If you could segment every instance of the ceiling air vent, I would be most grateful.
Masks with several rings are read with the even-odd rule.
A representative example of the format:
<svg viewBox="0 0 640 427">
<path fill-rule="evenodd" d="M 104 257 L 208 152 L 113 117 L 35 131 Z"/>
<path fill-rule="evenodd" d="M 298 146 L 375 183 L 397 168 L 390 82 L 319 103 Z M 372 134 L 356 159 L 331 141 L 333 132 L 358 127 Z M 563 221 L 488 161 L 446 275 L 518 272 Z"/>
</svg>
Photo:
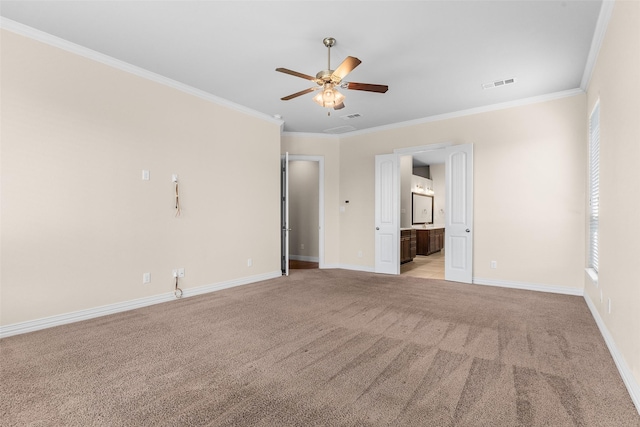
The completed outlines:
<svg viewBox="0 0 640 427">
<path fill-rule="evenodd" d="M 342 126 L 334 128 L 324 130 L 323 132 L 330 134 L 339 134 L 357 130 L 355 127 L 348 125 L 344 126 Z"/>
<path fill-rule="evenodd" d="M 512 84 L 516 82 L 516 78 L 507 78 L 509 79 L 498 80 L 491 82 L 482 84 L 483 89 L 487 89 L 499 87 Z"/>
<path fill-rule="evenodd" d="M 347 115 L 343 116 L 340 117 L 344 120 L 348 120 L 357 118 L 361 117 L 361 114 L 357 113 Z"/>
</svg>

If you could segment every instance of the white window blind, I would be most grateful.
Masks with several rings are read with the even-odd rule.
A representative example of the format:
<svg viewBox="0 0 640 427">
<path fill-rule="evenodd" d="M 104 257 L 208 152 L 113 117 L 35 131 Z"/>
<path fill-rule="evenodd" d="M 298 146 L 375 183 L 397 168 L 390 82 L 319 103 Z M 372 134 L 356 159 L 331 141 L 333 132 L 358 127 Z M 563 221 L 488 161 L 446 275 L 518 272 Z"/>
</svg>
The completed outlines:
<svg viewBox="0 0 640 427">
<path fill-rule="evenodd" d="M 589 252 L 588 267 L 598 272 L 599 216 L 599 162 L 600 140 L 600 123 L 599 116 L 600 110 L 598 101 L 590 117 L 589 126 L 589 236 Z"/>
</svg>

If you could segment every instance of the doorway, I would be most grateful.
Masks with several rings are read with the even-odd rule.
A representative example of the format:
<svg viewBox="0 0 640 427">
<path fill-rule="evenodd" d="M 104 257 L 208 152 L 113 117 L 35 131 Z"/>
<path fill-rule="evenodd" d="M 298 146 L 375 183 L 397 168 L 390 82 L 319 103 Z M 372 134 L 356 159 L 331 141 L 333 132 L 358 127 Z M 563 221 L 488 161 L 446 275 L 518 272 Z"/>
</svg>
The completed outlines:
<svg viewBox="0 0 640 427">
<path fill-rule="evenodd" d="M 400 247 L 401 232 L 400 227 L 400 174 L 399 169 L 400 157 L 404 155 L 415 155 L 423 153 L 431 155 L 443 154 L 445 161 L 445 183 L 446 205 L 444 209 L 446 234 L 442 236 L 446 246 L 445 257 L 445 280 L 467 283 L 472 283 L 473 263 L 473 144 L 454 145 L 450 143 L 395 149 L 393 154 L 375 155 L 375 273 L 399 275 L 401 254 Z"/>
<path fill-rule="evenodd" d="M 324 264 L 324 243 L 323 220 L 324 215 L 323 204 L 323 174 L 324 158 L 316 156 L 302 156 L 290 155 L 288 164 L 289 200 L 289 269 L 303 269 L 322 268 Z"/>
<path fill-rule="evenodd" d="M 445 160 L 443 156 L 427 153 L 411 154 L 400 156 L 400 230 L 411 230 L 415 241 L 411 247 L 415 248 L 400 266 L 400 275 L 414 277 L 445 280 L 445 246 L 444 248 L 446 192 Z M 413 204 L 414 195 L 429 195 L 432 205 L 431 214 L 426 220 L 415 217 L 415 208 Z"/>
</svg>

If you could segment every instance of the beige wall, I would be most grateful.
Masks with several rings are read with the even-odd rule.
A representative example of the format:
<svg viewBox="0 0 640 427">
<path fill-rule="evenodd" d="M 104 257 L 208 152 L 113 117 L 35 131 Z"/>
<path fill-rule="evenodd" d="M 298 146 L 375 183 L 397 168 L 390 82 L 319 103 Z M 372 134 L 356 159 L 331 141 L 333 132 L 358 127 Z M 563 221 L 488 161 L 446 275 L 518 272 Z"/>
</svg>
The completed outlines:
<svg viewBox="0 0 640 427">
<path fill-rule="evenodd" d="M 326 226 L 327 255 L 332 257 L 329 264 L 372 270 L 374 266 L 374 160 L 376 154 L 392 153 L 393 149 L 445 142 L 474 144 L 474 218 L 474 277 L 524 283 L 582 289 L 584 260 L 584 181 L 586 149 L 584 145 L 584 129 L 586 125 L 585 94 L 550 101 L 434 122 L 338 138 L 290 134 L 283 136 L 282 152 L 287 151 L 291 154 L 326 155 L 328 172 L 326 178 L 329 197 L 325 210 L 330 216 L 342 206 L 345 210 L 339 214 L 339 226 Z M 490 269 L 490 260 L 498 260 L 498 269 Z M 339 188 L 339 195 L 335 197 L 335 188 Z"/>
<path fill-rule="evenodd" d="M 524 283 L 566 287 L 582 289 L 584 260 L 584 181 L 586 149 L 584 143 L 586 121 L 585 94 L 545 102 L 439 121 L 340 138 L 340 200 L 352 200 L 341 220 L 341 230 L 349 230 L 340 234 L 341 264 L 374 267 L 374 158 L 376 154 L 391 153 L 393 149 L 445 142 L 474 144 L 474 277 Z M 498 260 L 498 269 L 490 269 L 490 260 Z M 363 257 L 358 257 L 358 251 L 363 251 Z"/>
<path fill-rule="evenodd" d="M 445 225 L 445 217 L 444 210 L 446 206 L 446 195 L 445 172 L 445 164 L 431 164 L 430 168 L 434 191 L 434 225 Z"/>
<path fill-rule="evenodd" d="M 289 166 L 289 198 L 290 238 L 290 257 L 309 261 L 313 260 L 318 261 L 319 251 L 319 162 L 313 161 L 290 161 Z"/>
<path fill-rule="evenodd" d="M 184 289 L 279 271 L 279 173 L 280 130 L 279 124 L 232 110 L 36 41 L 3 30 L 1 43 L 2 137 L 2 217 L 1 324 L 6 325 L 173 291 L 172 268 L 185 267 Z M 180 175 L 182 216 L 174 218 L 172 172 Z M 141 181 L 141 170 L 150 169 L 150 181 Z M 142 274 L 151 272 L 151 284 L 142 285 Z M 247 258 L 253 258 L 253 267 L 247 267 Z M 258 176 L 260 191 L 255 191 Z"/>
<path fill-rule="evenodd" d="M 590 114 L 596 102 L 600 98 L 601 147 L 600 152 L 600 183 L 599 262 L 598 286 L 586 277 L 585 291 L 594 304 L 636 380 L 636 384 L 640 384 L 640 290 L 637 265 L 640 257 L 640 43 L 640 1 L 615 1 L 614 8 L 588 89 L 588 109 L 585 115 Z M 612 308 L 610 315 L 607 308 L 609 298 Z"/>
<path fill-rule="evenodd" d="M 412 181 L 413 159 L 411 155 L 410 155 L 400 157 L 400 193 L 401 198 L 400 205 L 401 210 L 400 215 L 400 228 L 412 228 L 412 191 L 411 187 Z"/>
<path fill-rule="evenodd" d="M 335 267 L 340 264 L 340 225 L 339 172 L 340 161 L 339 156 L 339 142 L 338 138 L 292 133 L 282 135 L 281 150 L 283 154 L 287 152 L 292 155 L 320 156 L 324 158 L 324 225 L 325 246 L 324 261 L 326 267 Z"/>
</svg>

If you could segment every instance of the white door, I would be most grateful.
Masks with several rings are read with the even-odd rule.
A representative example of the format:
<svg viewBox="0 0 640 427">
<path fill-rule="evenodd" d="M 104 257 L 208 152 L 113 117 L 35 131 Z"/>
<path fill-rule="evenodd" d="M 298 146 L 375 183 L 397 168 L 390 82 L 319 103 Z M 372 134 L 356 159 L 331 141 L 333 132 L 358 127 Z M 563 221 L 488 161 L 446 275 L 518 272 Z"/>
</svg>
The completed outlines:
<svg viewBox="0 0 640 427">
<path fill-rule="evenodd" d="M 288 177 L 288 166 L 288 152 L 281 156 L 281 269 L 283 275 L 288 276 L 289 274 L 289 200 Z"/>
<path fill-rule="evenodd" d="M 473 144 L 463 144 L 447 147 L 446 166 L 446 180 L 445 239 L 445 280 L 468 283 L 472 283 L 473 243 Z"/>
<path fill-rule="evenodd" d="M 375 272 L 398 275 L 400 270 L 399 249 L 399 191 L 397 157 L 394 153 L 386 155 L 377 155 L 375 161 Z"/>
</svg>

